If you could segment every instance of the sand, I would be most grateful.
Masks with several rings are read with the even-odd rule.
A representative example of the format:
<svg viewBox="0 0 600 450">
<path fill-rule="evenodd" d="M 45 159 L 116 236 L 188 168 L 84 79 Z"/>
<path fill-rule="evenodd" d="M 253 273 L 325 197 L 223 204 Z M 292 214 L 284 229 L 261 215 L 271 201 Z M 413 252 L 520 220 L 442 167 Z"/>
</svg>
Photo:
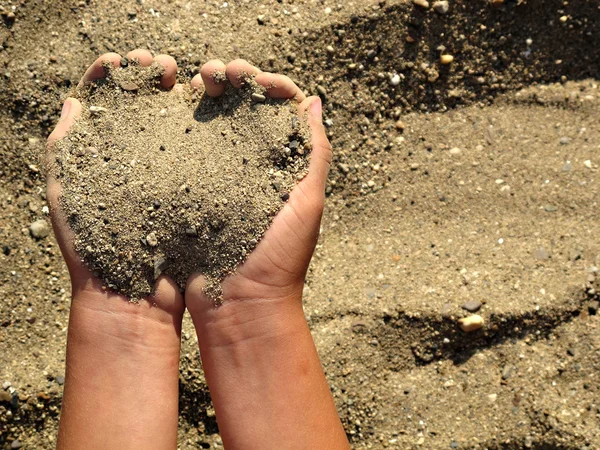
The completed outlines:
<svg viewBox="0 0 600 450">
<path fill-rule="evenodd" d="M 60 205 L 75 236 L 75 248 L 85 264 L 113 290 L 136 300 L 151 294 L 155 280 L 164 273 L 172 278 L 183 291 L 190 274 L 200 272 L 207 278 L 207 290 L 215 300 L 219 297 L 219 282 L 248 256 L 288 198 L 290 190 L 306 174 L 310 151 L 310 140 L 305 118 L 299 117 L 294 102 L 265 98 L 265 89 L 248 76 L 241 90 L 230 86 L 222 96 L 213 98 L 186 85 L 171 92 L 160 89 L 161 66 L 140 67 L 132 62 L 125 68 L 106 67 L 108 77 L 77 90 L 75 94 L 82 103 L 83 113 L 69 133 L 55 148 L 55 161 L 49 169 L 62 186 Z"/>
<path fill-rule="evenodd" d="M 172 55 L 179 65 L 178 81 L 188 81 L 207 60 L 245 58 L 261 69 L 290 76 L 306 94 L 322 96 L 326 126 L 334 149 L 321 234 L 304 289 L 304 307 L 342 422 L 354 449 L 393 449 L 590 450 L 600 448 L 600 316 L 598 310 L 600 251 L 599 181 L 600 111 L 600 12 L 597 1 L 528 0 L 500 2 L 449 0 L 447 13 L 441 15 L 430 0 L 428 9 L 403 0 L 218 2 L 122 0 L 55 2 L 15 2 L 14 21 L 0 26 L 0 225 L 0 381 L 13 384 L 3 391 L 11 402 L 0 400 L 0 446 L 10 446 L 16 439 L 28 448 L 54 449 L 61 398 L 70 293 L 69 277 L 53 235 L 37 238 L 30 236 L 29 225 L 46 219 L 45 181 L 38 165 L 45 139 L 57 122 L 63 100 L 98 55 L 110 50 L 124 54 L 137 47 Z M 199 357 L 191 318 L 184 316 L 180 370 L 179 449 L 223 448 Z M 485 326 L 466 334 L 457 325 L 469 301 L 479 301 Z M 442 53 L 454 56 L 452 64 L 441 65 Z"/>
</svg>

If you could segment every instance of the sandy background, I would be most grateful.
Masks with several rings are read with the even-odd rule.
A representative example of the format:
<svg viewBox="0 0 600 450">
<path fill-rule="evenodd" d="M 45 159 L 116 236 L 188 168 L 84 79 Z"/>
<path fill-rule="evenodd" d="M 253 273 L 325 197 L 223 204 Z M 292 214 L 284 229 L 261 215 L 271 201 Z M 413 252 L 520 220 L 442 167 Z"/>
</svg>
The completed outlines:
<svg viewBox="0 0 600 450">
<path fill-rule="evenodd" d="M 335 152 L 322 233 L 305 288 L 305 308 L 343 423 L 354 448 L 600 449 L 600 332 L 597 311 L 596 277 L 600 260 L 599 216 L 600 110 L 600 10 L 596 1 L 450 1 L 446 15 L 402 1 L 237 1 L 223 2 L 149 1 L 0 1 L 0 383 L 0 447 L 53 448 L 60 409 L 70 291 L 68 276 L 52 234 L 37 240 L 30 235 L 30 223 L 47 217 L 39 158 L 67 92 L 98 54 L 142 47 L 177 58 L 180 82 L 196 74 L 198 65 L 212 58 L 246 58 L 263 69 L 289 74 L 309 94 L 320 94 L 325 99 L 327 125 Z M 200 364 L 191 321 L 185 320 L 180 378 L 180 449 L 222 447 Z M 456 325 L 466 301 L 481 301 L 485 328 L 467 335 Z M 454 55 L 452 65 L 439 64 L 440 54 Z"/>
</svg>

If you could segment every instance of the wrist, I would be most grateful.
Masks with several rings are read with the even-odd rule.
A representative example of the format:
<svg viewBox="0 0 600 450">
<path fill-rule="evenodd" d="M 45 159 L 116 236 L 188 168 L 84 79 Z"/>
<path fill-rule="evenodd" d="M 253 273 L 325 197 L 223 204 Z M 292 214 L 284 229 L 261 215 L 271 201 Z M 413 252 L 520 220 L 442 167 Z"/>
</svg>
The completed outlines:
<svg viewBox="0 0 600 450">
<path fill-rule="evenodd" d="M 145 351 L 154 353 L 179 351 L 179 339 L 183 310 L 175 314 L 167 314 L 146 300 L 136 303 L 128 301 L 125 297 L 109 292 L 82 289 L 74 292 L 72 298 L 69 321 L 69 345 L 100 345 L 103 350 L 116 353 L 123 352 L 127 353 L 132 352 L 139 354 Z"/>
<path fill-rule="evenodd" d="M 202 349 L 246 345 L 250 342 L 254 345 L 263 345 L 267 342 L 284 338 L 307 328 L 306 320 L 304 315 L 300 293 L 296 293 L 288 297 L 274 298 L 258 298 L 226 301 L 219 307 L 212 306 L 196 313 L 190 310 Z"/>
</svg>

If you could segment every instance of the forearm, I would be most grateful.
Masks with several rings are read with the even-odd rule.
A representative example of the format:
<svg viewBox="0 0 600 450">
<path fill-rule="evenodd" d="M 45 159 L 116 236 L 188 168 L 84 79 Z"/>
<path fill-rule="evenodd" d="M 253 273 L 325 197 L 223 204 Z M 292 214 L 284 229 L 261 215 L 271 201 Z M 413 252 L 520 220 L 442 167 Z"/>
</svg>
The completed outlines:
<svg viewBox="0 0 600 450">
<path fill-rule="evenodd" d="M 96 293 L 74 299 L 71 309 L 68 335 L 65 390 L 59 432 L 58 449 L 105 449 L 109 448 L 130 449 L 161 449 L 176 448 L 178 405 L 178 381 L 180 318 L 178 324 L 160 323 L 147 310 L 153 307 L 147 303 L 132 304 L 120 298 L 108 298 Z"/>
<path fill-rule="evenodd" d="M 261 302 L 247 301 L 228 304 L 202 317 L 194 317 L 199 339 L 203 364 L 225 446 L 229 449 L 290 449 L 294 448 L 327 449 L 347 448 L 348 444 L 303 313 L 300 298 L 279 302 Z"/>
</svg>

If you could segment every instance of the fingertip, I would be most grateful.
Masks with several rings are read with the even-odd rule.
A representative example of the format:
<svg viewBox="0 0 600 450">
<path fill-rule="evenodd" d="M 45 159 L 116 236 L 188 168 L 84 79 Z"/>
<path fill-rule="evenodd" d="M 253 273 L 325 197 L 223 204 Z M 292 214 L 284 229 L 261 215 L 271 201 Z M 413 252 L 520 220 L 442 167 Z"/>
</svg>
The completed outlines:
<svg viewBox="0 0 600 450">
<path fill-rule="evenodd" d="M 226 81 L 225 72 L 226 74 L 226 66 L 221 60 L 211 60 L 203 65 L 200 70 L 200 76 L 203 84 L 204 84 L 206 92 L 209 96 L 214 97 L 221 95 L 225 90 L 225 86 L 224 81 Z"/>
<path fill-rule="evenodd" d="M 137 60 L 141 66 L 150 66 L 154 59 L 152 55 L 149 50 L 143 49 L 136 49 L 127 53 L 126 57 L 130 60 Z"/>
<path fill-rule="evenodd" d="M 193 89 L 197 89 L 204 85 L 203 78 L 202 80 L 202 75 L 199 73 L 192 78 L 190 84 Z"/>
<path fill-rule="evenodd" d="M 294 99 L 298 102 L 305 101 L 306 97 L 300 88 L 287 76 L 279 74 L 275 74 L 268 72 L 260 72 L 255 76 L 255 81 L 267 89 L 267 95 L 272 98 L 289 99 Z"/>
<path fill-rule="evenodd" d="M 312 96 L 305 98 L 298 106 L 298 112 L 300 116 L 306 114 L 311 104 L 319 98 L 318 96 Z"/>
<path fill-rule="evenodd" d="M 226 69 L 226 75 L 230 82 L 234 87 L 239 88 L 243 85 L 248 77 L 254 76 L 261 73 L 260 69 L 254 66 L 247 61 L 242 59 L 236 59 L 227 64 Z"/>
<path fill-rule="evenodd" d="M 176 61 L 171 55 L 162 54 L 155 57 L 154 61 L 162 65 L 164 69 L 164 72 L 161 78 L 161 86 L 167 89 L 172 87 L 176 82 L 177 69 L 177 65 Z"/>
<path fill-rule="evenodd" d="M 104 63 L 106 62 L 110 63 L 114 67 L 119 67 L 121 60 L 121 55 L 113 52 L 109 52 L 102 55 L 95 60 L 88 68 L 84 74 L 79 84 L 81 86 L 94 80 L 99 79 L 106 77 L 106 72 L 104 68 Z"/>
</svg>

